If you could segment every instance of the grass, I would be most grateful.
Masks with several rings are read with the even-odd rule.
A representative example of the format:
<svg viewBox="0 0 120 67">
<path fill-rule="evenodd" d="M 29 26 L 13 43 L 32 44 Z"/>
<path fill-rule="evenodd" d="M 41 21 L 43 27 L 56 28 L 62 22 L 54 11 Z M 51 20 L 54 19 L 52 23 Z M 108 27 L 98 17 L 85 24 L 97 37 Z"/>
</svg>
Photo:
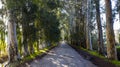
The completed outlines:
<svg viewBox="0 0 120 67">
<path fill-rule="evenodd" d="M 29 56 L 24 57 L 19 61 L 17 61 L 13 63 L 11 63 L 10 67 L 15 67 L 21 65 L 19 64 L 24 64 L 25 63 L 33 60 L 37 57 L 41 57 L 43 56 L 40 56 L 44 54 L 52 48 L 58 45 L 56 44 L 52 44 L 52 45 L 44 48 L 38 51 L 36 46 L 32 46 L 34 47 L 34 53 L 29 55 Z M 0 62 L 2 63 L 8 59 L 8 54 L 6 50 L 5 51 L 6 44 L 4 43 L 0 40 L 0 45 L 1 43 L 0 50 Z M 2 65 L 4 65 L 3 63 Z M 14 66 L 11 66 L 12 65 Z"/>
<path fill-rule="evenodd" d="M 47 47 L 45 48 L 40 50 L 34 53 L 29 56 L 28 56 L 23 59 L 22 58 L 22 62 L 31 60 L 36 58 L 37 56 L 47 52 L 51 47 Z M 52 47 L 53 47 L 53 46 L 52 45 Z"/>
<path fill-rule="evenodd" d="M 0 59 L 2 59 L 2 58 L 7 56 L 6 45 L 6 43 L 0 39 Z"/>
<path fill-rule="evenodd" d="M 7 60 L 8 54 L 6 48 L 6 43 L 4 41 L 0 40 L 0 63 L 2 63 Z"/>
<path fill-rule="evenodd" d="M 116 50 L 120 52 L 120 46 L 115 47 L 118 49 Z"/>
<path fill-rule="evenodd" d="M 8 56 L 8 54 L 6 53 L 2 53 L 1 55 L 0 53 L 0 58 Z"/>
<path fill-rule="evenodd" d="M 18 66 L 21 64 L 23 64 L 27 62 L 35 59 L 36 57 L 41 55 L 45 53 L 51 49 L 53 47 L 58 46 L 56 45 L 52 45 L 54 46 L 47 47 L 38 51 L 34 51 L 36 52 L 32 54 L 23 58 L 18 65 L 15 65 Z"/>
<path fill-rule="evenodd" d="M 104 56 L 99 54 L 97 51 L 93 51 L 82 48 L 79 48 L 93 55 L 101 58 L 106 58 Z"/>
<path fill-rule="evenodd" d="M 116 66 L 120 67 L 120 61 L 116 60 L 109 60 L 104 56 L 100 55 L 97 51 L 93 51 L 82 48 L 79 49 L 81 49 L 89 53 L 90 53 L 90 54 L 103 59 L 106 61 L 116 65 Z M 120 47 L 119 46 L 119 48 L 120 48 Z"/>
<path fill-rule="evenodd" d="M 44 54 L 52 48 L 58 45 L 51 45 L 53 46 L 46 47 L 38 51 L 36 51 L 32 54 L 30 54 L 30 55 L 23 58 L 19 61 L 13 62 L 15 63 L 10 63 L 9 67 L 17 67 L 21 66 L 22 63 L 24 66 L 24 63 L 34 60 L 36 57 L 41 57 L 43 56 L 40 56 Z M 3 63 L 2 65 L 4 66 Z"/>
<path fill-rule="evenodd" d="M 119 67 L 120 67 L 120 61 L 114 60 L 106 60 L 114 64 Z"/>
</svg>

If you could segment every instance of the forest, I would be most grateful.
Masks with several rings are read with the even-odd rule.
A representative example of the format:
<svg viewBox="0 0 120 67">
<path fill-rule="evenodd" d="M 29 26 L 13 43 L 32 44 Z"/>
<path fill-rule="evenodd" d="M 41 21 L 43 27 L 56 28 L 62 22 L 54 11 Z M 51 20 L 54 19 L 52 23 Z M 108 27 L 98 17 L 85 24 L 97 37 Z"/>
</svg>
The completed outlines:
<svg viewBox="0 0 120 67">
<path fill-rule="evenodd" d="M 15 65 L 19 65 L 37 57 L 39 55 L 55 47 L 59 46 L 60 42 L 64 41 L 73 48 L 83 50 L 93 55 L 103 59 L 104 60 L 119 67 L 120 65 L 120 0 L 0 0 L 0 67 L 19 67 Z"/>
</svg>

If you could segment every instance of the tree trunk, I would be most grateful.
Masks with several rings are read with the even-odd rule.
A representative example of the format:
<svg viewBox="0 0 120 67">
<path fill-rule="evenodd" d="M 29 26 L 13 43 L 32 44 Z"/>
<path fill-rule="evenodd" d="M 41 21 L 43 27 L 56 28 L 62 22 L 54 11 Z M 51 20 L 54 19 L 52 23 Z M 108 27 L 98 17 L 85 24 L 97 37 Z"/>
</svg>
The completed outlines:
<svg viewBox="0 0 120 67">
<path fill-rule="evenodd" d="M 39 38 L 37 41 L 36 48 L 37 46 L 37 51 L 39 51 Z"/>
<path fill-rule="evenodd" d="M 23 36 L 23 44 L 24 56 L 30 55 L 29 54 L 28 48 L 27 37 L 27 30 L 26 29 L 28 28 L 24 27 L 28 24 L 22 24 L 22 28 Z"/>
<path fill-rule="evenodd" d="M 86 20 L 87 18 L 86 25 L 86 46 L 88 50 L 92 50 L 91 35 L 91 34 L 90 31 L 91 33 L 89 25 L 90 21 L 90 18 L 89 13 L 90 13 L 89 9 L 90 7 L 89 6 L 90 0 L 87 0 L 87 16 Z"/>
<path fill-rule="evenodd" d="M 98 30 L 98 52 L 101 54 L 103 54 L 104 50 L 103 37 L 102 28 L 100 16 L 100 9 L 99 9 L 100 7 L 99 3 L 100 1 L 99 0 L 95 0 L 96 6 L 96 17 Z"/>
<path fill-rule="evenodd" d="M 110 59 L 116 59 L 117 61 L 117 54 L 115 46 L 115 39 L 114 35 L 113 24 L 112 11 L 111 4 L 111 0 L 105 0 L 106 10 L 106 28 L 107 42 L 107 57 Z"/>
<path fill-rule="evenodd" d="M 119 22 L 120 20 L 120 0 L 118 0 L 118 8 L 119 18 Z"/>
<path fill-rule="evenodd" d="M 29 51 L 31 51 L 28 53 L 33 54 L 34 53 L 34 49 L 33 42 L 31 42 L 29 43 L 30 47 L 29 45 L 30 49 Z"/>
<path fill-rule="evenodd" d="M 8 12 L 8 18 L 9 16 L 8 23 L 8 52 L 9 56 L 8 54 L 9 58 L 9 62 L 12 62 L 17 60 L 20 59 L 20 55 L 18 51 L 18 46 L 16 32 L 16 27 L 15 18 L 12 11 L 10 9 Z"/>
</svg>

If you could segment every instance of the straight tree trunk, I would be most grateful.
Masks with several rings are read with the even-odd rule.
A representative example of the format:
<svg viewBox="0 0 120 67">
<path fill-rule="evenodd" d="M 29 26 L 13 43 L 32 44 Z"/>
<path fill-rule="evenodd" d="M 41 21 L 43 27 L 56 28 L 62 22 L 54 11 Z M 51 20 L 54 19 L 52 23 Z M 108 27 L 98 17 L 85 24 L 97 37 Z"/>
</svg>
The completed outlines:
<svg viewBox="0 0 120 67">
<path fill-rule="evenodd" d="M 103 37 L 102 28 L 100 16 L 100 9 L 99 9 L 100 7 L 99 3 L 100 1 L 99 0 L 95 0 L 96 6 L 96 17 L 98 30 L 98 52 L 101 54 L 103 54 L 104 50 Z"/>
<path fill-rule="evenodd" d="M 14 11 L 9 10 L 7 14 L 8 14 L 9 19 L 8 20 L 8 52 L 9 56 L 8 54 L 9 58 L 9 62 L 12 62 L 17 60 L 20 59 L 20 55 L 18 51 L 18 46 L 16 32 L 16 27 L 15 18 L 13 12 Z"/>
<path fill-rule="evenodd" d="M 27 37 L 27 29 L 26 31 L 27 27 L 26 28 L 27 24 L 22 24 L 22 28 L 23 36 L 23 51 L 24 49 L 23 53 L 24 51 L 24 56 L 30 55 L 29 54 L 28 48 Z"/>
<path fill-rule="evenodd" d="M 32 41 L 29 45 L 30 49 L 30 52 L 28 53 L 33 54 L 34 53 L 34 49 L 33 46 L 34 48 Z"/>
<path fill-rule="evenodd" d="M 111 4 L 111 0 L 105 0 L 106 12 L 106 28 L 107 42 L 107 57 L 110 59 L 116 59 L 117 61 L 117 54 L 115 46 L 115 39 L 114 35 L 113 24 L 112 11 Z"/>
<path fill-rule="evenodd" d="M 39 38 L 37 41 L 36 48 L 37 46 L 37 51 L 39 51 Z"/>
<path fill-rule="evenodd" d="M 87 6 L 87 15 L 86 20 L 87 18 L 86 25 L 86 47 L 88 50 L 92 50 L 91 35 L 91 34 L 90 31 L 91 33 L 89 25 L 90 21 L 90 8 L 89 10 L 90 6 L 89 8 L 90 5 L 89 5 L 91 1 L 92 0 L 87 0 L 87 4 L 86 2 Z"/>
</svg>

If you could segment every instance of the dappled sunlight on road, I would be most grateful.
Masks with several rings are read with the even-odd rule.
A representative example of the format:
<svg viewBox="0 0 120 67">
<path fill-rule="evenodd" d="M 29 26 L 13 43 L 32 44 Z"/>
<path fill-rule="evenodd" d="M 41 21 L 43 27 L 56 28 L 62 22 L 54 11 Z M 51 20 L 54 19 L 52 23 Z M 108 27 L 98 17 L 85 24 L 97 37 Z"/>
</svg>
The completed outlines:
<svg viewBox="0 0 120 67">
<path fill-rule="evenodd" d="M 97 67 L 90 62 L 84 59 L 73 49 L 69 46 L 65 44 L 65 43 L 63 40 L 62 44 L 55 48 L 50 51 L 46 56 L 41 59 L 35 60 L 29 64 L 26 65 L 29 67 Z"/>
</svg>

